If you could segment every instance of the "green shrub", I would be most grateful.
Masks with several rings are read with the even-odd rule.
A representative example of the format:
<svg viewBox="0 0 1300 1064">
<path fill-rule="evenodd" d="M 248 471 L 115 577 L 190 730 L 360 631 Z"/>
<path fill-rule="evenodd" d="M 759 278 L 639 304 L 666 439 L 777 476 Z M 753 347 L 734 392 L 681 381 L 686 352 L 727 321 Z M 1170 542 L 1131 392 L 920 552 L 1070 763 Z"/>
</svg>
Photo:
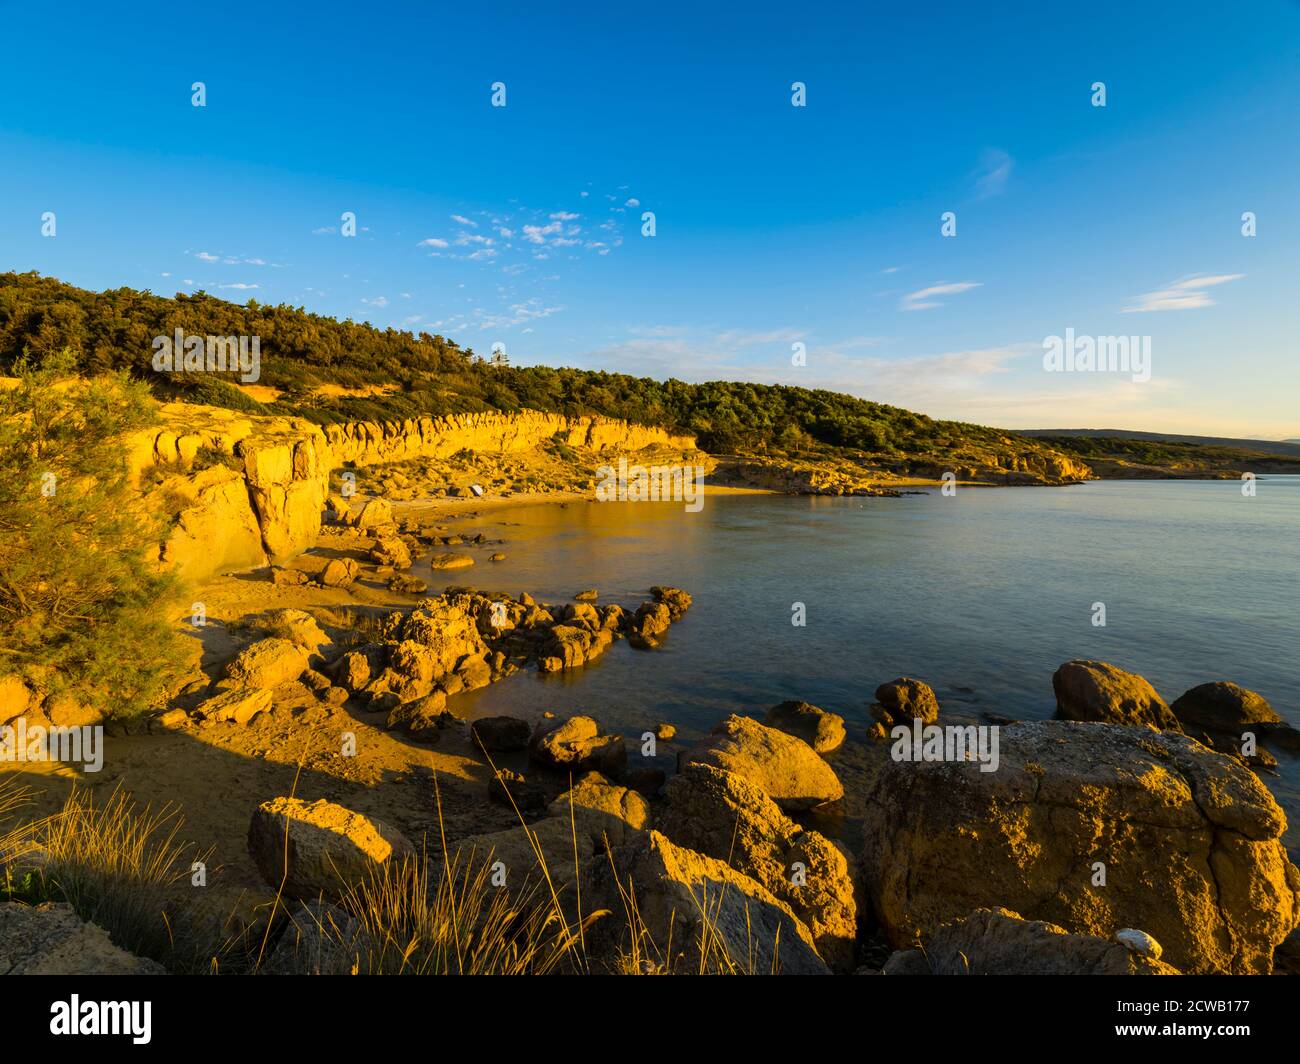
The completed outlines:
<svg viewBox="0 0 1300 1064">
<path fill-rule="evenodd" d="M 173 589 L 172 579 L 155 570 L 160 520 L 129 482 L 122 437 L 151 423 L 155 407 L 145 387 L 116 372 L 93 379 L 69 378 L 75 364 L 66 351 L 34 367 L 25 359 L 16 364 L 17 386 L 0 392 L 0 575 L 0 673 L 24 673 L 46 692 L 66 692 L 116 717 L 134 716 L 159 700 L 173 671 L 175 633 L 160 615 L 158 605 Z"/>
</svg>

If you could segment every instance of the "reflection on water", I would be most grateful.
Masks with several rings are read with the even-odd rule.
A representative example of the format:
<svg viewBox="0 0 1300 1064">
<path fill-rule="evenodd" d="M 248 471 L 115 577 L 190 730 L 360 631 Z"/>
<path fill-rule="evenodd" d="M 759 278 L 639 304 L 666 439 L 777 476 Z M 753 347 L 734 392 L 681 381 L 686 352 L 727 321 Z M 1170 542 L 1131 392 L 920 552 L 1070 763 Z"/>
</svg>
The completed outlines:
<svg viewBox="0 0 1300 1064">
<path fill-rule="evenodd" d="M 1202 681 L 1229 679 L 1261 693 L 1289 721 L 1300 726 L 1300 662 L 1295 611 L 1300 599 L 1300 477 L 1261 477 L 1256 498 L 1243 498 L 1238 482 L 1105 482 L 1065 488 L 960 489 L 951 499 L 934 493 L 897 499 L 711 495 L 697 514 L 671 503 L 548 504 L 500 511 L 478 526 L 506 540 L 506 562 L 480 565 L 460 581 L 562 604 L 583 587 L 599 588 L 601 599 L 635 607 L 657 583 L 684 587 L 696 602 L 659 651 L 636 651 L 621 641 L 596 663 L 562 677 L 526 672 L 460 701 L 474 714 L 587 711 L 632 737 L 666 719 L 689 739 L 734 710 L 758 711 L 787 698 L 802 698 L 841 713 L 860 737 L 875 686 L 902 674 L 931 682 L 948 714 L 1042 718 L 1053 713 L 1052 671 L 1069 658 L 1100 658 L 1145 675 L 1168 701 Z M 1297 761 L 1281 753 L 1283 778 L 1265 777 L 1295 822 L 1300 820 Z M 1105 603 L 1107 627 L 1093 627 L 1093 603 Z M 806 606 L 806 627 L 790 624 L 795 603 Z"/>
</svg>

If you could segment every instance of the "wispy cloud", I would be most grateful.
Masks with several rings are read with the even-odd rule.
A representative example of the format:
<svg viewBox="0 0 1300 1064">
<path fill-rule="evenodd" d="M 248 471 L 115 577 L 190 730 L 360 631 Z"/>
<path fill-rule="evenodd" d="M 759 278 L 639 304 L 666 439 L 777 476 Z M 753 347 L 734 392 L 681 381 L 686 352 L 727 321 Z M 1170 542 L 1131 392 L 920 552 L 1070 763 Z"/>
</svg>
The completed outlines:
<svg viewBox="0 0 1300 1064">
<path fill-rule="evenodd" d="M 984 199 L 1000 194 L 1004 191 L 1014 166 L 1014 161 L 1010 155 L 999 149 L 989 149 L 983 154 L 975 181 L 975 191 L 977 199 Z"/>
<path fill-rule="evenodd" d="M 458 214 L 454 214 L 450 216 L 451 220 L 461 225 L 473 228 L 478 228 L 477 223 L 465 216 Z"/>
<path fill-rule="evenodd" d="M 448 248 L 449 242 L 443 238 L 430 237 L 421 241 L 418 246 L 422 246 L 440 248 Z"/>
<path fill-rule="evenodd" d="M 983 285 L 979 282 L 957 282 L 955 283 L 941 283 L 904 295 L 900 302 L 899 309 L 905 311 L 916 311 L 932 309 L 944 305 L 934 297 L 960 294 Z"/>
<path fill-rule="evenodd" d="M 1197 309 L 1213 305 L 1214 301 L 1206 289 L 1242 278 L 1244 274 L 1194 276 L 1172 283 L 1165 288 L 1136 297 L 1135 301 L 1121 310 L 1127 313 Z"/>
</svg>

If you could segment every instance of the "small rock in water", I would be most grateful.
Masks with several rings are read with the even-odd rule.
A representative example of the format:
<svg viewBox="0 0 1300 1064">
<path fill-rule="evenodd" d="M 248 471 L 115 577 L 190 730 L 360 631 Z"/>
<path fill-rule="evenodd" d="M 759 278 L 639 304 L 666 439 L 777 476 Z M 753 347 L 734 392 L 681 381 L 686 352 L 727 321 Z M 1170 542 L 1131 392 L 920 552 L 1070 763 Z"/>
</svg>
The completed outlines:
<svg viewBox="0 0 1300 1064">
<path fill-rule="evenodd" d="M 1113 936 L 1113 940 L 1124 947 L 1130 952 L 1141 955 L 1153 960 L 1159 959 L 1163 951 L 1161 946 L 1150 934 L 1137 929 L 1125 928 L 1117 931 Z"/>
<path fill-rule="evenodd" d="M 574 596 L 574 601 L 581 602 L 589 602 L 597 600 L 599 596 L 599 592 L 595 589 L 587 589 L 578 592 Z"/>
</svg>

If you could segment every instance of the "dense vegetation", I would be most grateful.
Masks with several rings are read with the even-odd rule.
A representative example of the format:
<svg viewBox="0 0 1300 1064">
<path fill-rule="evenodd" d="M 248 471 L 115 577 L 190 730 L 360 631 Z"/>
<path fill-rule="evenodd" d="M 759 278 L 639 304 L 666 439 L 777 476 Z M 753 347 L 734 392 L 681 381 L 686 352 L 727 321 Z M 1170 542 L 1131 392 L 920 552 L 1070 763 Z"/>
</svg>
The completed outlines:
<svg viewBox="0 0 1300 1064">
<path fill-rule="evenodd" d="M 158 699 L 170 675 L 174 634 L 158 607 L 172 589 L 171 578 L 155 572 L 148 555 L 158 542 L 157 520 L 140 505 L 138 492 L 130 485 L 119 437 L 152 422 L 154 402 L 145 387 L 120 373 L 66 382 L 74 363 L 71 353 L 55 353 L 37 368 L 21 360 L 12 368 L 19 378 L 15 387 L 0 389 L 0 548 L 0 675 L 19 674 L 43 695 L 61 695 L 98 705 L 112 715 L 131 716 Z"/>
<path fill-rule="evenodd" d="M 1300 457 L 1291 456 L 1236 447 L 1150 439 L 1092 436 L 1042 436 L 1035 437 L 1048 446 L 1071 455 L 1087 463 L 1109 461 L 1127 465 L 1150 466 L 1164 469 L 1207 472 L 1265 471 L 1296 474 L 1300 472 Z"/>
<path fill-rule="evenodd" d="M 96 293 L 31 273 L 0 273 L 0 370 L 27 354 L 37 363 L 65 347 L 77 352 L 83 373 L 126 369 L 164 397 L 266 413 L 295 413 L 323 422 L 390 419 L 470 410 L 531 408 L 574 415 L 593 413 L 695 433 L 706 450 L 718 452 L 847 448 L 887 455 L 923 455 L 973 450 L 1045 451 L 1044 445 L 992 429 L 940 420 L 828 391 L 722 381 L 696 385 L 584 370 L 493 365 L 444 337 L 338 321 L 289 306 L 238 305 L 201 293 L 170 298 L 125 288 Z M 153 339 L 179 328 L 193 334 L 260 336 L 261 384 L 280 393 L 264 404 L 212 373 L 165 376 L 152 370 Z M 342 396 L 317 393 L 322 384 L 361 392 L 392 386 L 385 394 Z"/>
</svg>

